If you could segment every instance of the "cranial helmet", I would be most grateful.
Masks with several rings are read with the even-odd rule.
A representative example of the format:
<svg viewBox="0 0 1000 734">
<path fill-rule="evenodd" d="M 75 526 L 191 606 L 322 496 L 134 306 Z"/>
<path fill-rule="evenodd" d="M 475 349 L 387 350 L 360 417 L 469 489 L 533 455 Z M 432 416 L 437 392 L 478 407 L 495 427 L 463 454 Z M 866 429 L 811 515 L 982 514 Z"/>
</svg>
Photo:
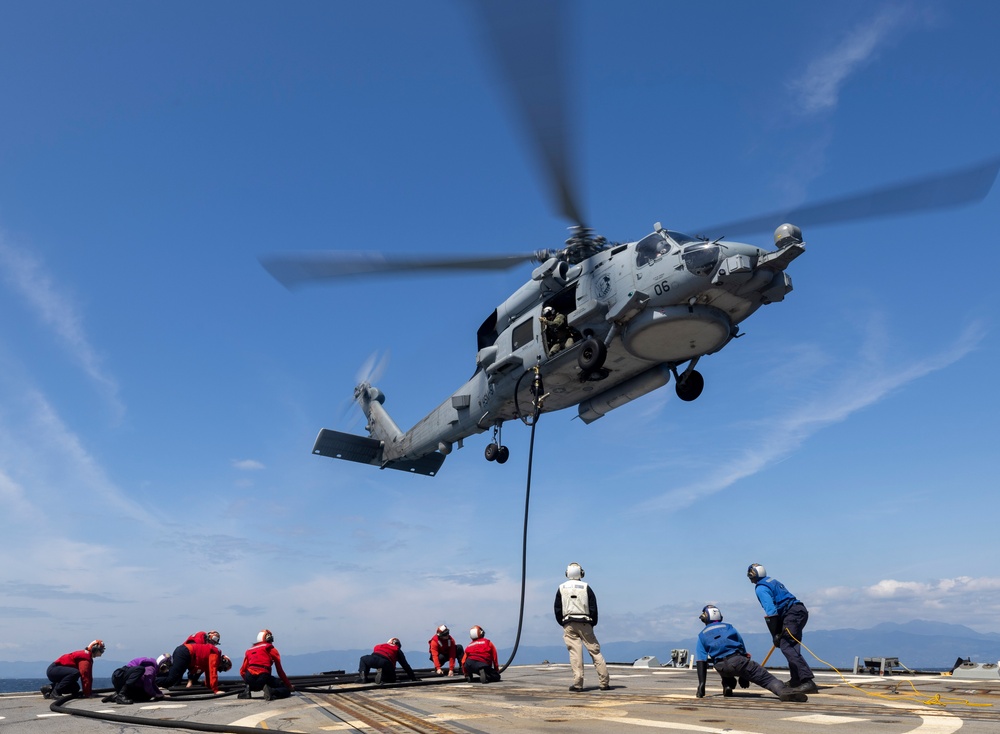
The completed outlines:
<svg viewBox="0 0 1000 734">
<path fill-rule="evenodd" d="M 568 579 L 575 580 L 581 580 L 585 575 L 584 569 L 579 564 L 574 562 L 567 566 L 565 574 Z"/>
<path fill-rule="evenodd" d="M 450 634 L 450 630 L 446 625 L 442 624 L 437 628 L 436 632 L 437 636 L 442 637 L 448 637 Z"/>
<path fill-rule="evenodd" d="M 399 638 L 393 637 L 393 638 L 388 639 L 387 644 L 397 646 L 395 647 L 401 648 L 401 642 Z"/>
<path fill-rule="evenodd" d="M 545 306 L 542 311 L 542 316 L 548 318 L 554 315 L 555 311 L 551 306 Z"/>
<path fill-rule="evenodd" d="M 218 670 L 225 672 L 231 670 L 232 666 L 232 662 L 230 658 L 223 654 L 220 658 L 218 665 Z"/>
<path fill-rule="evenodd" d="M 478 625 L 474 625 L 470 630 L 470 638 L 474 640 L 481 639 L 484 637 L 485 633 L 484 629 Z"/>
<path fill-rule="evenodd" d="M 722 621 L 723 616 L 719 608 L 713 605 L 706 605 L 699 616 L 700 621 L 706 625 L 712 622 L 717 622 Z"/>
<path fill-rule="evenodd" d="M 212 630 L 206 634 L 206 640 L 210 643 L 214 645 L 220 644 L 221 636 L 218 631 Z"/>
<path fill-rule="evenodd" d="M 172 660 L 171 655 L 167 654 L 160 654 L 156 659 L 157 666 L 162 670 L 170 667 Z"/>
<path fill-rule="evenodd" d="M 104 641 L 97 639 L 87 645 L 86 650 L 94 657 L 99 657 L 104 654 L 106 647 Z"/>
<path fill-rule="evenodd" d="M 273 643 L 274 638 L 272 632 L 267 629 L 263 629 L 258 633 L 257 638 L 257 642 L 260 643 L 260 642 Z"/>
<path fill-rule="evenodd" d="M 748 567 L 747 576 L 752 583 L 756 584 L 761 579 L 767 576 L 766 568 L 762 564 L 753 563 Z"/>
</svg>

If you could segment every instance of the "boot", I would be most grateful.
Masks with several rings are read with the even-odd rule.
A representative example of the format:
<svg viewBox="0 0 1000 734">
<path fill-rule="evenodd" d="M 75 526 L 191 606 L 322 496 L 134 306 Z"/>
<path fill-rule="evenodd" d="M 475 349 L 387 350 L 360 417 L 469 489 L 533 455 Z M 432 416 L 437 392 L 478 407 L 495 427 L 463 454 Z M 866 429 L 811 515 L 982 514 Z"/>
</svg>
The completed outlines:
<svg viewBox="0 0 1000 734">
<path fill-rule="evenodd" d="M 243 691 L 238 694 L 237 699 L 252 699 L 252 694 L 249 685 L 245 685 Z"/>
</svg>

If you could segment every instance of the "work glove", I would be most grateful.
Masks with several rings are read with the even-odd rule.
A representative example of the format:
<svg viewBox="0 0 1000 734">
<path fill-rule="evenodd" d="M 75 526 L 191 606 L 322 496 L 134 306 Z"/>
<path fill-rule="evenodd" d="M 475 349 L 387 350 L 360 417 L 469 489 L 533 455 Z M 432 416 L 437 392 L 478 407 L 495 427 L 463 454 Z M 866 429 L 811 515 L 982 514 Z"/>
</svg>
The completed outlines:
<svg viewBox="0 0 1000 734">
<path fill-rule="evenodd" d="M 779 648 L 780 648 L 781 640 L 782 638 L 780 634 L 772 635 L 772 639 L 774 647 Z"/>
<path fill-rule="evenodd" d="M 749 678 L 744 675 L 740 675 L 738 679 L 738 683 L 740 687 L 744 689 L 749 688 L 750 684 Z"/>
<path fill-rule="evenodd" d="M 696 661 L 696 665 L 698 680 L 699 684 L 696 691 L 696 697 L 701 698 L 705 696 L 706 683 L 707 677 L 707 671 L 708 665 L 707 661 Z"/>
</svg>

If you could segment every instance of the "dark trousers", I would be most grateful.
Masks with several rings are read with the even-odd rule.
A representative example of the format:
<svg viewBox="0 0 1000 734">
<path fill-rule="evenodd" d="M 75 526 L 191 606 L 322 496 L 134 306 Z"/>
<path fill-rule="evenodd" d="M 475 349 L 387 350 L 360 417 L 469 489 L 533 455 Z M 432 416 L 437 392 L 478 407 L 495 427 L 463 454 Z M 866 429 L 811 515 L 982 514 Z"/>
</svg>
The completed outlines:
<svg viewBox="0 0 1000 734">
<path fill-rule="evenodd" d="M 793 687 L 812 679 L 814 675 L 810 667 L 801 654 L 801 647 L 798 641 L 802 640 L 803 630 L 808 620 L 808 612 L 804 604 L 796 603 L 789 607 L 782 616 L 781 622 L 783 631 L 779 647 L 788 663 L 790 674 L 789 685 Z M 794 638 L 790 637 L 789 632 Z"/>
<path fill-rule="evenodd" d="M 180 683 L 191 664 L 190 652 L 185 645 L 181 645 L 174 649 L 172 656 L 172 662 L 169 671 L 164 675 L 157 678 L 157 685 L 161 688 L 169 688 Z"/>
<path fill-rule="evenodd" d="M 488 663 L 481 661 L 469 659 L 465 663 L 463 672 L 466 676 L 473 677 L 478 676 L 480 670 L 485 670 L 487 681 L 492 682 L 496 682 L 501 680 L 500 673 Z"/>
<path fill-rule="evenodd" d="M 285 685 L 283 681 L 269 672 L 256 674 L 248 672 L 242 676 L 244 681 L 251 691 L 261 691 L 265 685 L 271 687 L 272 698 L 286 698 L 290 696 L 291 692 Z"/>
<path fill-rule="evenodd" d="M 737 654 L 714 662 L 715 669 L 722 677 L 725 685 L 735 687 L 735 680 L 742 677 L 749 680 L 757 685 L 770 691 L 779 696 L 784 688 L 784 684 L 751 659 L 742 654 Z"/>
<path fill-rule="evenodd" d="M 456 645 L 456 660 L 459 664 L 459 669 L 461 666 L 461 660 L 464 653 L 464 649 L 462 645 Z M 449 664 L 451 659 L 439 652 L 439 659 L 442 669 L 448 664 Z M 432 653 L 429 657 L 430 660 L 433 664 L 434 658 Z"/>
<path fill-rule="evenodd" d="M 382 683 L 389 683 L 396 682 L 396 673 L 394 663 L 388 659 L 378 654 L 370 654 L 361 657 L 359 661 L 359 674 L 363 677 L 367 677 L 369 670 L 373 668 L 377 668 L 382 670 Z"/>
<path fill-rule="evenodd" d="M 147 701 L 151 700 L 142 683 L 142 678 L 145 671 L 145 667 L 137 666 L 130 667 L 124 666 L 112 671 L 111 680 L 116 694 L 124 693 L 127 697 L 135 701 Z"/>
<path fill-rule="evenodd" d="M 52 696 L 60 696 L 74 694 L 81 692 L 80 681 L 80 673 L 77 667 L 58 665 L 52 662 L 47 670 L 47 677 L 53 685 Z"/>
</svg>

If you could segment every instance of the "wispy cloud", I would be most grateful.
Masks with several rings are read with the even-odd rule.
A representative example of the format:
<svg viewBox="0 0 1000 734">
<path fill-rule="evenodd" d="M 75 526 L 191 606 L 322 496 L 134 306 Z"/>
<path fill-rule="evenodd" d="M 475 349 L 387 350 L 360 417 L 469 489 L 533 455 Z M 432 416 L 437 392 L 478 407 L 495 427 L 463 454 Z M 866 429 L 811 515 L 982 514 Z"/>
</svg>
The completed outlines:
<svg viewBox="0 0 1000 734">
<path fill-rule="evenodd" d="M 231 463 L 234 468 L 241 471 L 257 471 L 262 470 L 266 467 L 262 462 L 251 459 L 233 459 Z"/>
<path fill-rule="evenodd" d="M 704 480 L 678 488 L 640 505 L 638 511 L 677 511 L 729 487 L 741 480 L 753 475 L 782 460 L 798 450 L 806 440 L 827 426 L 844 421 L 853 414 L 875 404 L 909 383 L 954 364 L 975 349 L 985 335 L 983 324 L 975 322 L 966 327 L 955 343 L 942 352 L 903 366 L 886 365 L 883 356 L 884 335 L 876 319 L 858 361 L 853 363 L 850 373 L 844 375 L 839 383 L 828 386 L 821 395 L 769 423 L 768 434 L 784 436 L 784 441 L 744 447 L 743 452 L 722 468 L 708 474 Z M 856 380 L 859 369 L 868 377 L 862 384 Z"/>
<path fill-rule="evenodd" d="M 927 15 L 912 7 L 892 5 L 883 8 L 872 18 L 856 27 L 830 51 L 809 64 L 802 76 L 789 82 L 789 89 L 798 97 L 802 111 L 810 115 L 826 111 L 836 107 L 840 92 L 849 77 L 875 58 L 882 47 L 904 31 L 926 20 Z"/>
<path fill-rule="evenodd" d="M 97 384 L 110 402 L 117 417 L 124 415 L 124 406 L 119 397 L 119 388 L 114 378 L 106 372 L 101 357 L 88 340 L 76 304 L 58 287 L 39 260 L 27 253 L 14 247 L 0 234 L 0 270 L 4 280 L 23 300 L 40 321 L 53 332 L 87 376 Z"/>
<path fill-rule="evenodd" d="M 76 591 L 66 585 L 43 584 L 15 581 L 0 584 L 0 589 L 6 597 L 20 597 L 34 599 L 51 599 L 81 601 L 89 601 L 105 603 L 119 603 L 117 600 L 106 594 Z"/>
</svg>

